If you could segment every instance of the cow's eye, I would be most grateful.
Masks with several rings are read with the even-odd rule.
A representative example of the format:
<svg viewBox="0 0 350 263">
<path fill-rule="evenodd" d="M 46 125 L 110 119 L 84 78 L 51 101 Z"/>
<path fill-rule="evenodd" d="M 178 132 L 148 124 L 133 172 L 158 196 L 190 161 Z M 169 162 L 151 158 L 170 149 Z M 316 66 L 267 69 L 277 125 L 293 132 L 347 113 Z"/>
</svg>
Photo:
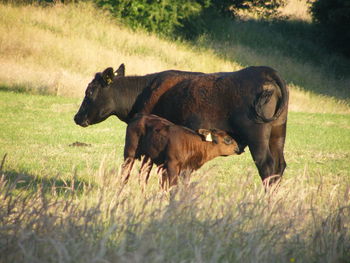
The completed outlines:
<svg viewBox="0 0 350 263">
<path fill-rule="evenodd" d="M 93 91 L 92 90 L 88 90 L 86 93 L 86 96 L 90 98 L 92 97 L 93 93 Z"/>
</svg>

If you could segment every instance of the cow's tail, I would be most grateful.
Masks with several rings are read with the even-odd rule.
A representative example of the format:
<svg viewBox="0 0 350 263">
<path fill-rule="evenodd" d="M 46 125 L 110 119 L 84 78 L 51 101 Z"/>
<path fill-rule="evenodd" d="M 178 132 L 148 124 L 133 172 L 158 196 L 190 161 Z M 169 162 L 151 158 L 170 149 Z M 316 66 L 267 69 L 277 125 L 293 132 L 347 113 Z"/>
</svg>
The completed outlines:
<svg viewBox="0 0 350 263">
<path fill-rule="evenodd" d="M 257 98 L 254 103 L 253 108 L 255 112 L 255 121 L 258 123 L 265 123 L 273 121 L 277 119 L 288 104 L 289 96 L 289 92 L 284 80 L 283 80 L 278 76 L 277 72 L 274 72 L 272 76 L 271 76 L 279 88 L 281 92 L 281 97 L 277 104 L 275 112 L 273 116 L 269 118 L 264 115 L 264 110 L 263 112 L 264 105 L 268 103 L 270 100 L 274 92 L 274 90 L 263 90 L 263 91 Z"/>
</svg>

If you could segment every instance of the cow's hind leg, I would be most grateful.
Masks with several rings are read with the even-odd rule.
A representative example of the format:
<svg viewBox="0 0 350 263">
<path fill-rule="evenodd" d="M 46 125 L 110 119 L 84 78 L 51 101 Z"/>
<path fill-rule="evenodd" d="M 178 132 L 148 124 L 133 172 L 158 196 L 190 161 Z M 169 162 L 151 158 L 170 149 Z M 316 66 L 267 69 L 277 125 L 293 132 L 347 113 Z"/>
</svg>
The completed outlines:
<svg viewBox="0 0 350 263">
<path fill-rule="evenodd" d="M 273 184 L 275 180 L 271 179 L 274 174 L 274 170 L 275 164 L 273 156 L 270 150 L 269 141 L 271 130 L 271 126 L 259 126 L 261 127 L 256 126 L 255 129 L 251 129 L 249 135 L 249 140 L 248 144 L 252 157 L 259 172 L 259 174 L 265 186 Z"/>
<path fill-rule="evenodd" d="M 274 160 L 274 169 L 273 174 L 279 177 L 281 177 L 286 167 L 286 163 L 284 157 L 284 148 L 286 133 L 286 123 L 283 124 L 278 126 L 276 126 L 272 127 L 270 139 L 269 143 L 270 151 Z"/>
</svg>

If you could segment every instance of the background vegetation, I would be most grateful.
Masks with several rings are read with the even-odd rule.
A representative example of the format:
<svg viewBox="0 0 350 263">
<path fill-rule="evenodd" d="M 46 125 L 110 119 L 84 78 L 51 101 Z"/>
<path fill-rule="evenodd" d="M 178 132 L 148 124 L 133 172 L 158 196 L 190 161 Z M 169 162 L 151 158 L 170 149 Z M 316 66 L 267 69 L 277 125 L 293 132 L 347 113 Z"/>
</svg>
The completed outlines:
<svg viewBox="0 0 350 263">
<path fill-rule="evenodd" d="M 172 38 L 180 38 L 193 39 L 201 34 L 210 32 L 210 24 L 213 19 L 217 19 L 223 16 L 230 18 L 234 18 L 237 14 L 237 10 L 253 10 L 260 15 L 267 17 L 276 13 L 276 9 L 283 4 L 283 0 L 262 1 L 256 0 L 193 0 L 189 1 L 181 0 L 172 1 L 168 0 L 136 0 L 132 1 L 110 0 L 95 0 L 99 6 L 108 11 L 132 28 L 141 28 Z"/>
<path fill-rule="evenodd" d="M 350 57 L 350 32 L 349 28 L 350 22 L 350 5 L 349 1 L 343 0 L 338 0 L 334 1 L 330 0 L 316 0 L 311 7 L 311 11 L 314 21 L 318 23 L 321 28 L 323 34 L 330 47 L 343 53 L 348 57 Z"/>
<path fill-rule="evenodd" d="M 213 19 L 210 26 L 216 30 L 188 41 L 178 39 L 170 41 L 139 29 L 132 30 L 115 20 L 108 11 L 102 11 L 90 3 L 58 4 L 45 6 L 0 4 L 0 262 L 349 262 L 350 240 L 350 174 L 349 60 L 316 41 L 318 35 L 311 25 L 312 18 L 304 1 L 294 0 L 277 10 L 289 19 L 282 21 L 260 20 L 257 14 L 242 10 L 236 13 L 241 19 Z M 118 67 L 121 62 L 126 64 L 127 75 L 134 74 L 140 75 L 172 68 L 208 72 L 237 70 L 248 65 L 268 65 L 276 68 L 287 81 L 291 92 L 291 100 L 285 153 L 288 166 L 280 188 L 271 193 L 265 193 L 248 150 L 243 155 L 217 159 L 207 164 L 192 177 L 191 185 L 166 194 L 159 192 L 156 175 L 152 173 L 147 193 L 142 193 L 135 173 L 128 185 L 121 187 L 118 176 L 124 141 L 125 124 L 112 117 L 100 124 L 83 129 L 74 124 L 73 117 L 78 108 L 87 85 L 96 72 L 110 66 Z M 76 141 L 87 143 L 86 147 L 69 146 Z"/>
</svg>

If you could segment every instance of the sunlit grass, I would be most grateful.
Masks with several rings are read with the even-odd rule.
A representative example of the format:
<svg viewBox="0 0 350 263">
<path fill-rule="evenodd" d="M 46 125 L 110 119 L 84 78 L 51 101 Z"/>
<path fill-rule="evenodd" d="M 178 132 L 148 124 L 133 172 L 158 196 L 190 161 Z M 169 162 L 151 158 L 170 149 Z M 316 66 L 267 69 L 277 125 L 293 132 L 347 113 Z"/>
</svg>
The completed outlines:
<svg viewBox="0 0 350 263">
<path fill-rule="evenodd" d="M 60 95 L 80 95 L 95 72 L 100 71 L 109 66 L 117 67 L 122 63 L 127 64 L 127 74 L 144 74 L 174 68 L 197 71 L 216 71 L 238 69 L 238 64 L 231 62 L 224 62 L 209 52 L 203 53 L 197 52 L 191 47 L 178 45 L 141 32 L 136 34 L 116 24 L 107 14 L 95 10 L 90 4 L 70 5 L 57 5 L 49 8 L 41 8 L 32 6 L 12 7 L 1 4 L 0 51 L 1 72 L 0 81 L 7 85 L 21 85 L 33 89 L 44 86 L 51 93 L 56 93 Z M 31 40 L 35 35 L 35 41 Z M 195 61 L 191 58 L 195 56 Z"/>
<path fill-rule="evenodd" d="M 283 5 L 277 9 L 277 14 L 275 14 L 279 17 L 283 17 L 289 20 L 298 20 L 307 22 L 311 22 L 312 18 L 310 13 L 309 10 L 310 4 L 313 0 L 310 1 L 306 0 L 285 0 Z M 245 10 L 237 10 L 237 15 L 242 19 L 260 19 L 262 18 L 261 14 L 260 14 L 254 10 L 250 10 L 249 9 Z"/>
<path fill-rule="evenodd" d="M 310 2 L 312 2 L 312 0 L 311 1 L 305 0 L 287 0 L 285 6 L 281 7 L 279 11 L 280 11 L 282 15 L 289 17 L 289 19 L 298 20 L 300 20 L 310 22 L 312 19 L 311 15 L 309 11 Z"/>
</svg>

